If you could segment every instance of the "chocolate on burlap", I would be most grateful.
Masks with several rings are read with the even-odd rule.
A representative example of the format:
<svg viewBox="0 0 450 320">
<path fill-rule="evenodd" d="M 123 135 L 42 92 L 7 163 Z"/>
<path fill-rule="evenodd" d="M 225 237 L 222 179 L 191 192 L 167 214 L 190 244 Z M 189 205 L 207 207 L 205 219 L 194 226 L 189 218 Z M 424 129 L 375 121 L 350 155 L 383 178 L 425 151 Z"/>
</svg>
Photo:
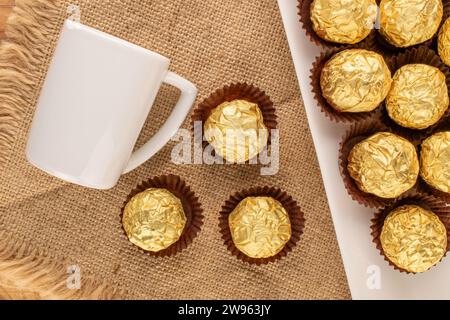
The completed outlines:
<svg viewBox="0 0 450 320">
<path fill-rule="evenodd" d="M 272 0 L 232 1 L 169 1 L 165 0 L 143 1 L 87 1 L 20 0 L 8 30 L 9 41 L 0 48 L 0 138 L 0 229 L 8 254 L 3 255 L 0 248 L 0 259 L 17 260 L 25 255 L 31 255 L 35 271 L 40 266 L 61 266 L 62 279 L 67 279 L 65 262 L 79 266 L 83 280 L 88 278 L 117 289 L 127 298 L 194 298 L 260 299 L 346 298 L 350 296 L 313 146 L 277 4 Z M 27 163 L 24 153 L 26 138 L 42 82 L 69 4 L 75 2 L 81 6 L 81 22 L 158 52 L 172 59 L 171 69 L 197 84 L 200 91 L 197 103 L 217 88 L 234 81 L 254 82 L 264 88 L 276 104 L 281 138 L 280 170 L 276 176 L 260 176 L 260 165 L 235 166 L 175 165 L 170 160 L 171 150 L 177 142 L 172 142 L 143 166 L 123 177 L 113 190 L 97 191 L 62 182 L 39 171 Z M 295 251 L 276 263 L 263 266 L 247 265 L 230 255 L 224 247 L 217 222 L 221 205 L 233 191 L 259 185 L 277 185 L 298 200 L 309 222 Z M 137 183 L 152 176 L 170 173 L 182 176 L 200 197 L 205 217 L 203 229 L 190 248 L 173 257 L 156 259 L 131 248 L 121 229 L 119 213 L 124 200 Z M 139 145 L 158 129 L 178 99 L 178 91 L 164 86 L 159 95 L 140 140 Z M 189 118 L 182 127 L 189 131 Z"/>
</svg>

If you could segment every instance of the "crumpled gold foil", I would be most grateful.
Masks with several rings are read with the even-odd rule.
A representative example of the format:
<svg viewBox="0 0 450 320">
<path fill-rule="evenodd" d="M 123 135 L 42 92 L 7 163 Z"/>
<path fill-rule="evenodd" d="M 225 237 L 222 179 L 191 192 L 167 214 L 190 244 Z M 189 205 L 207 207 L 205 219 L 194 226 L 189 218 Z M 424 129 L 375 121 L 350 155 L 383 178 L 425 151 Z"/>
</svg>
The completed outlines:
<svg viewBox="0 0 450 320">
<path fill-rule="evenodd" d="M 445 75 L 439 69 L 435 67 L 423 64 L 408 64 L 399 69 L 395 74 L 393 79 L 393 83 L 386 100 L 386 108 L 390 117 L 401 126 L 414 129 L 425 129 L 439 121 L 446 111 L 449 105 L 449 98 Z"/>
<path fill-rule="evenodd" d="M 450 131 L 443 132 L 439 132 L 428 138 L 422 143 L 421 150 L 421 176 L 426 183 L 443 192 L 450 193 Z"/>
<path fill-rule="evenodd" d="M 438 51 L 441 58 L 446 65 L 450 66 L 450 18 L 448 18 L 443 25 L 440 31 L 438 39 Z"/>
<path fill-rule="evenodd" d="M 155 252 L 165 249 L 177 241 L 180 237 L 184 229 L 186 223 L 186 219 L 181 200 L 166 189 L 158 188 L 151 188 L 136 195 L 126 204 L 122 219 L 124 229 L 129 239 L 132 243 L 145 250 Z"/>
<path fill-rule="evenodd" d="M 404 205 L 393 210 L 385 219 L 380 238 L 383 251 L 387 258 L 393 263 L 400 268 L 410 272 L 417 273 L 426 271 L 440 261 L 446 252 L 447 244 L 447 232 L 444 225 L 436 214 L 421 207 L 416 205 Z"/>
<path fill-rule="evenodd" d="M 417 153 L 415 147 L 408 140 L 388 132 L 379 132 L 355 145 L 351 151 L 348 158 L 348 170 L 351 177 L 352 177 L 361 191 L 372 194 L 382 198 L 395 198 L 413 187 L 417 180 L 419 173 L 419 163 Z"/>
<path fill-rule="evenodd" d="M 357 1 L 341 0 L 314 0 L 311 6 L 311 18 L 313 29 L 319 37 L 332 42 L 346 44 L 354 44 L 360 42 L 370 34 L 374 27 L 377 15 L 377 5 L 375 0 L 361 0 Z"/>
<path fill-rule="evenodd" d="M 378 107 L 387 95 L 392 82 L 391 73 L 382 56 L 376 52 L 360 49 L 350 49 L 339 52 L 335 55 L 327 62 L 322 70 L 320 82 L 322 94 L 331 106 L 338 111 L 343 112 L 369 112 Z"/>
<path fill-rule="evenodd" d="M 443 17 L 443 7 L 442 0 L 382 0 L 380 4 L 380 13 L 381 17 L 380 26 L 380 32 L 388 42 L 397 47 L 407 47 L 422 43 L 432 38 L 437 32 Z"/>
<path fill-rule="evenodd" d="M 229 216 L 229 225 L 233 241 L 236 247 L 243 253 L 252 258 L 268 258 L 274 256 L 282 250 L 291 237 L 291 224 L 288 214 L 280 202 L 270 197 L 247 197 L 239 203 Z"/>
<path fill-rule="evenodd" d="M 264 123 L 262 112 L 257 104 L 244 100 L 237 99 L 229 102 L 225 102 L 213 109 L 204 126 L 206 140 L 222 158 L 232 163 L 242 163 L 256 156 L 267 146 L 269 133 L 267 128 Z"/>
</svg>

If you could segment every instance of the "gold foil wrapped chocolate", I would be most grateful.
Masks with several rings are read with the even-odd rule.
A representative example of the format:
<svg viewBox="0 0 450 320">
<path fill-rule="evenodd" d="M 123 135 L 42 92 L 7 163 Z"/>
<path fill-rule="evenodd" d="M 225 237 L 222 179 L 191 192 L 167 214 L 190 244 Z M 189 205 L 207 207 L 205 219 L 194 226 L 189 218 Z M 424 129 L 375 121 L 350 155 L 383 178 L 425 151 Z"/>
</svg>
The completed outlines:
<svg viewBox="0 0 450 320">
<path fill-rule="evenodd" d="M 126 205 L 123 214 L 122 221 L 124 229 L 130 241 L 130 242 L 147 251 L 156 252 L 167 248 L 179 239 L 184 229 L 186 223 L 186 219 L 181 200 L 166 189 L 158 188 L 151 188 L 134 196 Z"/>
<path fill-rule="evenodd" d="M 384 255 L 394 264 L 398 267 L 409 272 L 418 273 L 426 271 L 440 261 L 445 254 L 447 246 L 447 233 L 446 228 L 437 215 L 417 205 L 404 205 L 393 210 L 386 218 L 383 225 L 380 240 L 383 250 Z"/>
<path fill-rule="evenodd" d="M 399 69 L 395 74 L 393 79 L 393 83 L 386 100 L 386 108 L 390 117 L 401 126 L 413 129 L 425 129 L 437 123 L 442 117 L 446 111 L 449 105 L 449 98 L 445 75 L 439 69 L 435 67 L 423 64 L 408 64 Z"/>
<path fill-rule="evenodd" d="M 388 132 L 379 132 L 355 145 L 350 152 L 348 159 L 348 172 L 361 191 L 368 193 L 373 194 L 381 198 L 391 199 L 399 196 L 413 187 L 417 180 L 419 173 L 419 163 L 417 153 L 415 147 L 408 140 Z"/>
<path fill-rule="evenodd" d="M 234 100 L 229 102 L 225 102 L 213 109 L 204 126 L 206 140 L 222 158 L 232 163 L 241 163 L 249 160 L 256 156 L 267 146 L 269 134 L 268 130 L 264 123 L 262 112 L 257 104 L 244 100 Z"/>
<path fill-rule="evenodd" d="M 407 47 L 419 44 L 431 39 L 437 32 L 443 17 L 443 5 L 441 0 L 382 0 L 380 4 L 380 14 L 381 18 L 380 25 L 380 32 L 389 43 L 397 47 Z"/>
<path fill-rule="evenodd" d="M 377 6 L 375 0 L 361 0 L 357 1 L 339 0 L 314 0 L 311 6 L 311 18 L 313 29 L 319 37 L 328 41 L 344 44 L 354 44 L 359 42 L 366 38 L 370 33 L 373 30 L 377 15 Z"/>
<path fill-rule="evenodd" d="M 438 51 L 440 56 L 442 60 L 446 65 L 450 66 L 450 18 L 448 18 L 443 25 L 440 31 L 438 39 Z"/>
<path fill-rule="evenodd" d="M 426 183 L 438 190 L 446 193 L 450 193 L 450 131 L 445 131 L 443 132 L 439 132 L 428 138 L 422 143 L 421 150 L 421 170 L 420 172 L 421 176 Z"/>
<path fill-rule="evenodd" d="M 376 52 L 360 49 L 349 49 L 340 52 L 333 56 L 324 66 L 321 73 L 320 83 L 323 96 L 332 107 L 340 112 L 369 112 L 377 108 L 386 97 L 390 88 L 392 80 L 391 73 L 382 56 Z"/>
<path fill-rule="evenodd" d="M 233 241 L 236 247 L 246 255 L 252 258 L 268 258 L 274 256 L 282 250 L 291 237 L 291 225 L 289 215 L 280 202 L 270 197 L 247 197 L 239 203 L 237 207 L 232 211 L 228 218 L 229 222 L 229 226 Z"/>
</svg>

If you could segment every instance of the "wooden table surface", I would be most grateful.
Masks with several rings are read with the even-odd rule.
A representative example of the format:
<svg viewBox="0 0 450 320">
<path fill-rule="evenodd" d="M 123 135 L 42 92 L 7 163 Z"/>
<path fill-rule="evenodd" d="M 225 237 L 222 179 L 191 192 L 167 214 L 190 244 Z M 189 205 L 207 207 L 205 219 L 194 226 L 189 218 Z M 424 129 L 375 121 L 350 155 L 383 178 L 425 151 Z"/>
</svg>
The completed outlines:
<svg viewBox="0 0 450 320">
<path fill-rule="evenodd" d="M 0 0 L 0 39 L 2 39 L 5 37 L 4 28 L 5 30 L 5 25 L 7 18 L 12 10 L 15 4 L 15 0 Z"/>
</svg>

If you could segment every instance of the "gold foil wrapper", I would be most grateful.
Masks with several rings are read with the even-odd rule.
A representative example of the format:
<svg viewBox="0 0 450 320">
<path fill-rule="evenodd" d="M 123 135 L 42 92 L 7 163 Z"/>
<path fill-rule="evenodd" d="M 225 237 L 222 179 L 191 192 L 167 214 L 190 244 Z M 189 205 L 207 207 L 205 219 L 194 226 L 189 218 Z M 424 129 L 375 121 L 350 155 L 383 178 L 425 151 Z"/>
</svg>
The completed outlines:
<svg viewBox="0 0 450 320">
<path fill-rule="evenodd" d="M 380 4 L 380 13 L 381 17 L 380 28 L 381 33 L 389 43 L 397 47 L 407 47 L 422 43 L 432 38 L 437 32 L 443 17 L 443 7 L 442 0 L 382 0 Z"/>
<path fill-rule="evenodd" d="M 344 44 L 354 44 L 359 42 L 366 38 L 370 33 L 373 30 L 377 15 L 377 5 L 375 0 L 361 0 L 357 1 L 341 0 L 314 0 L 311 6 L 311 19 L 314 31 L 321 38 L 332 42 Z"/>
<path fill-rule="evenodd" d="M 151 188 L 134 196 L 126 205 L 123 214 L 122 221 L 124 229 L 130 241 L 139 247 L 147 251 L 157 252 L 167 248 L 179 239 L 184 229 L 186 223 L 186 219 L 181 200 L 166 189 L 158 188 Z"/>
<path fill-rule="evenodd" d="M 438 51 L 441 58 L 446 65 L 450 66 L 450 18 L 448 18 L 443 25 L 440 31 L 438 39 Z"/>
<path fill-rule="evenodd" d="M 222 158 L 232 163 L 242 163 L 256 156 L 267 146 L 269 134 L 268 130 L 264 123 L 262 112 L 257 104 L 244 100 L 233 100 L 233 101 L 221 103 L 217 108 L 213 109 L 204 126 L 205 136 L 207 141 Z"/>
<path fill-rule="evenodd" d="M 325 65 L 321 72 L 320 83 L 322 94 L 331 106 L 338 111 L 355 113 L 360 112 L 370 112 L 378 107 L 388 94 L 392 82 L 391 73 L 382 56 L 376 52 L 360 49 L 348 49 L 340 52 L 333 56 Z"/>
<path fill-rule="evenodd" d="M 450 131 L 445 131 L 443 132 L 439 132 L 428 138 L 422 143 L 421 152 L 421 170 L 420 172 L 421 176 L 426 183 L 438 190 L 446 193 L 450 193 Z"/>
<path fill-rule="evenodd" d="M 268 258 L 274 256 L 282 250 L 291 237 L 291 223 L 287 212 L 280 202 L 270 197 L 247 197 L 239 203 L 229 216 L 229 226 L 233 241 L 236 247 L 246 255 L 252 258 Z"/>
<path fill-rule="evenodd" d="M 421 207 L 416 205 L 404 205 L 393 210 L 385 219 L 380 236 L 380 240 L 385 256 L 398 267 L 409 272 L 418 273 L 426 271 L 440 261 L 445 254 L 447 246 L 447 232 L 444 225 L 436 214 Z"/>
<path fill-rule="evenodd" d="M 386 100 L 386 108 L 391 119 L 401 126 L 413 129 L 424 129 L 433 125 L 439 121 L 447 110 L 449 103 L 448 89 L 446 83 L 446 77 L 438 68 L 423 64 L 410 64 L 402 67 L 394 74 L 393 83 Z"/>
<path fill-rule="evenodd" d="M 387 132 L 379 132 L 355 145 L 351 151 L 348 158 L 348 170 L 350 175 L 356 183 L 359 189 L 367 193 L 373 194 L 381 198 L 389 199 L 396 198 L 413 187 L 417 180 L 419 173 L 419 160 L 414 146 L 407 140 L 403 138 Z"/>
</svg>

